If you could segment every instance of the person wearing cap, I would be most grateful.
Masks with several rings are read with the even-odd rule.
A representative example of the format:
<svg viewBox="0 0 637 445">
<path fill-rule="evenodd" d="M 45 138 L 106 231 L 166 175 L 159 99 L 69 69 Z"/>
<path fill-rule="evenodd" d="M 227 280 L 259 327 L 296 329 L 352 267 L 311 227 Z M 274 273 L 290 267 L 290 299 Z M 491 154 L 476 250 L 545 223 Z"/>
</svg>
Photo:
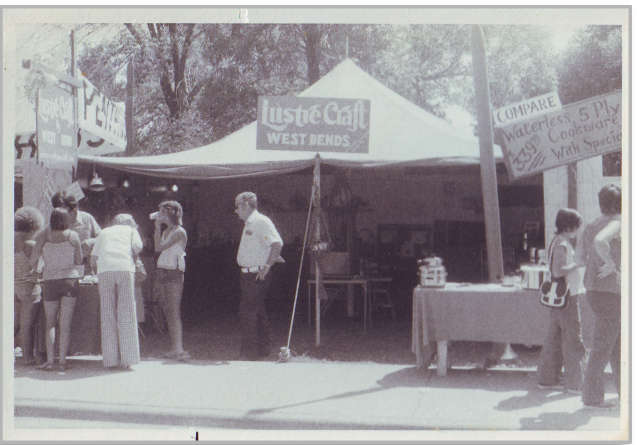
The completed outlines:
<svg viewBox="0 0 637 445">
<path fill-rule="evenodd" d="M 92 268 L 98 273 L 98 289 L 100 297 L 101 339 L 103 362 L 104 367 L 127 369 L 140 361 L 140 350 L 137 323 L 134 283 L 135 266 L 134 257 L 144 247 L 134 219 L 130 214 L 121 213 L 114 217 L 111 226 L 102 230 L 98 236 L 92 249 L 91 262 Z"/>
<path fill-rule="evenodd" d="M 155 252 L 159 253 L 156 266 L 155 277 L 157 282 L 158 300 L 165 315 L 171 342 L 171 350 L 164 354 L 164 358 L 186 361 L 191 357 L 183 346 L 183 326 L 181 318 L 181 303 L 184 283 L 185 263 L 185 250 L 187 243 L 187 233 L 183 226 L 183 210 L 180 202 L 169 200 L 159 203 L 159 211 L 151 216 L 155 223 L 154 238 Z"/>
<path fill-rule="evenodd" d="M 86 259 L 89 258 L 91 250 L 96 238 L 100 233 L 101 229 L 94 217 L 90 213 L 79 210 L 78 203 L 76 197 L 72 195 L 64 194 L 64 207 L 66 207 L 69 212 L 70 220 L 70 229 L 78 233 L 82 246 L 83 254 Z"/>
<path fill-rule="evenodd" d="M 74 195 L 70 195 L 65 192 L 56 192 L 51 198 L 51 204 L 53 208 L 63 208 L 67 209 L 70 220 L 70 229 L 76 232 L 79 236 L 86 265 L 90 266 L 88 259 L 96 237 L 100 234 L 101 228 L 95 219 L 90 213 L 79 210 L 77 200 Z M 36 244 L 36 251 L 39 251 L 49 230 L 48 227 L 38 233 L 35 238 Z"/>
<path fill-rule="evenodd" d="M 271 346 L 271 338 L 269 322 L 265 306 L 265 300 L 271 280 L 270 270 L 275 263 L 283 261 L 280 255 L 283 242 L 275 226 L 270 218 L 260 213 L 257 209 L 257 196 L 252 192 L 242 192 L 235 197 L 235 212 L 244 224 L 236 259 L 241 270 L 240 279 L 240 287 L 241 291 L 239 313 L 241 334 L 242 338 L 241 344 L 240 357 L 249 360 L 255 360 L 266 357 L 270 354 Z"/>
</svg>

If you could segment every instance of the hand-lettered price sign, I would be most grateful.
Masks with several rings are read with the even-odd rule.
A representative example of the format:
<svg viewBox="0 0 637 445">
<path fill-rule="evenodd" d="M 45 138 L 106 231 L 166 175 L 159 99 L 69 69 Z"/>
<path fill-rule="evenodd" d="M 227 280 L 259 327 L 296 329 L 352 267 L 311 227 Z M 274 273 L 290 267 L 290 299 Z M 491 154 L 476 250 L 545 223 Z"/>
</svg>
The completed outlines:
<svg viewBox="0 0 637 445">
<path fill-rule="evenodd" d="M 622 95 L 619 91 L 610 94 L 598 96 L 565 106 L 559 111 L 538 116 L 500 128 L 501 138 L 504 142 L 503 153 L 509 174 L 514 178 L 526 176 L 584 159 L 610 152 L 621 150 L 621 117 Z"/>
</svg>

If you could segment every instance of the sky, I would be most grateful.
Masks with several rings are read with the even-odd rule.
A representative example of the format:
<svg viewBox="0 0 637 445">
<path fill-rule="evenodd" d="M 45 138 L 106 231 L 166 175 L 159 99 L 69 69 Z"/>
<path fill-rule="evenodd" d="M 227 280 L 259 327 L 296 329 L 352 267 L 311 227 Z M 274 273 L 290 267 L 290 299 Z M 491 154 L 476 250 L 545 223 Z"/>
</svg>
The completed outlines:
<svg viewBox="0 0 637 445">
<path fill-rule="evenodd" d="M 576 32 L 584 27 L 583 25 L 572 24 L 568 25 L 562 25 L 546 26 L 552 37 L 552 42 L 558 52 L 563 52 L 568 46 L 570 40 Z"/>
</svg>

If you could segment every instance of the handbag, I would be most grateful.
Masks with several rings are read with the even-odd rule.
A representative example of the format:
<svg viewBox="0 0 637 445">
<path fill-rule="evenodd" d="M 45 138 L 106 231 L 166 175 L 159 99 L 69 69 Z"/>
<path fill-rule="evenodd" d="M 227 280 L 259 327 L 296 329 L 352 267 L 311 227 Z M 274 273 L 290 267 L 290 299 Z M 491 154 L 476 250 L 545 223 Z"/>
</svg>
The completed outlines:
<svg viewBox="0 0 637 445">
<path fill-rule="evenodd" d="M 147 277 L 147 273 L 144 265 L 139 255 L 135 254 L 132 246 L 133 240 L 133 235 L 132 228 L 131 233 L 131 248 L 133 260 L 135 266 L 135 270 L 134 277 L 135 283 L 140 283 L 144 281 Z"/>
<path fill-rule="evenodd" d="M 566 306 L 569 289 L 565 276 L 559 277 L 552 277 L 551 268 L 552 270 L 553 252 L 553 245 L 554 239 L 549 249 L 549 268 L 548 272 L 545 276 L 545 279 L 541 285 L 539 291 L 539 300 L 542 305 L 553 308 L 562 308 Z"/>
</svg>

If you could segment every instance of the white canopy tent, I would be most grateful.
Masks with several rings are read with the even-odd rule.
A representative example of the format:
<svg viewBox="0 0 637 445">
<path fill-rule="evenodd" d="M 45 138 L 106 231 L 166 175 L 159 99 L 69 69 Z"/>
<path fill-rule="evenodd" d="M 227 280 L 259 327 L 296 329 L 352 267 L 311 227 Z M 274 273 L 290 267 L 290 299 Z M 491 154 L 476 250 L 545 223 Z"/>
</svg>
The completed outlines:
<svg viewBox="0 0 637 445">
<path fill-rule="evenodd" d="M 369 153 L 344 153 L 320 152 L 321 164 L 351 168 L 398 167 L 479 165 L 479 144 L 477 138 L 461 135 L 456 128 L 442 119 L 436 117 L 387 88 L 361 69 L 351 59 L 346 59 L 298 96 L 364 99 L 371 100 L 369 147 Z M 152 176 L 199 180 L 287 173 L 311 167 L 316 154 L 310 151 L 276 150 L 256 150 L 256 121 L 211 144 L 180 152 L 162 155 L 130 157 L 108 157 L 80 155 L 80 161 L 124 171 Z M 495 161 L 503 161 L 500 148 L 495 146 Z"/>
</svg>

